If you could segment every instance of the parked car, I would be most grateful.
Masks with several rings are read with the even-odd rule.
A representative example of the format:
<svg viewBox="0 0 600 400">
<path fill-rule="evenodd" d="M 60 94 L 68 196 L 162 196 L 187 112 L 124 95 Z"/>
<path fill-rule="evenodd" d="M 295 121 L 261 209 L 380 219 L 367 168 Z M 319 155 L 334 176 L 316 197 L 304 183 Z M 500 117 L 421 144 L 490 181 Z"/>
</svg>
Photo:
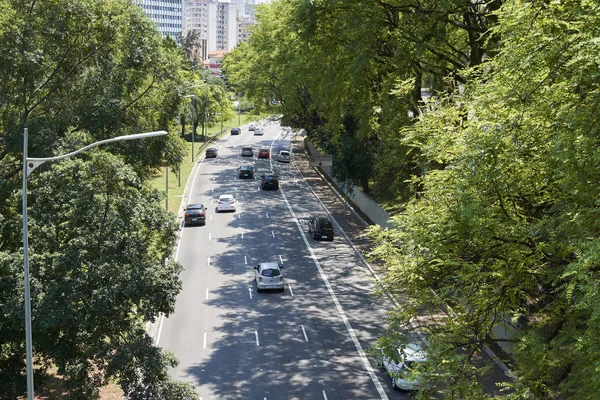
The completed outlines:
<svg viewBox="0 0 600 400">
<path fill-rule="evenodd" d="M 239 127 L 235 127 L 231 129 L 231 135 L 237 135 L 241 134 L 241 129 Z"/>
<path fill-rule="evenodd" d="M 254 153 L 253 152 L 253 148 L 250 146 L 244 146 L 243 145 L 241 154 L 244 158 L 246 156 L 253 157 Z"/>
<path fill-rule="evenodd" d="M 216 158 L 218 155 L 218 149 L 213 147 L 209 148 L 208 148 L 205 153 L 205 158 Z"/>
<path fill-rule="evenodd" d="M 264 131 L 262 127 L 258 126 L 257 126 L 254 131 L 254 135 L 264 135 Z"/>
<path fill-rule="evenodd" d="M 185 213 L 184 218 L 185 226 L 196 224 L 205 225 L 206 223 L 206 209 L 203 204 L 188 204 L 186 208 L 184 209 Z"/>
<path fill-rule="evenodd" d="M 226 194 L 225 195 L 221 195 L 218 200 L 216 211 L 218 212 L 225 211 L 236 211 L 236 201 L 232 194 Z"/>
<path fill-rule="evenodd" d="M 256 128 L 257 127 L 253 124 L 250 124 L 248 130 L 250 131 L 254 131 Z"/>
<path fill-rule="evenodd" d="M 258 156 L 259 159 L 264 158 L 270 159 L 270 150 L 268 147 L 264 147 L 259 149 Z"/>
<path fill-rule="evenodd" d="M 313 233 L 312 234 L 313 239 L 326 239 L 330 241 L 334 241 L 334 230 L 333 226 L 331 222 L 328 218 L 314 218 L 309 221 L 309 233 Z"/>
<path fill-rule="evenodd" d="M 274 190 L 278 190 L 279 188 L 279 184 L 278 177 L 275 175 L 262 175 L 261 178 L 261 189 L 263 190 L 267 190 L 271 189 Z"/>
<path fill-rule="evenodd" d="M 254 167 L 250 166 L 241 166 L 238 168 L 239 178 L 254 178 Z"/>
<path fill-rule="evenodd" d="M 279 152 L 277 159 L 278 162 L 285 162 L 289 163 L 291 160 L 291 154 L 290 152 L 286 150 L 283 150 Z"/>
<path fill-rule="evenodd" d="M 258 293 L 259 292 L 265 289 L 273 289 L 284 290 L 285 281 L 284 276 L 282 271 L 283 265 L 276 262 L 263 262 L 254 267 L 255 273 L 255 280 Z"/>
<path fill-rule="evenodd" d="M 410 391 L 418 391 L 421 387 L 421 377 L 417 366 L 427 361 L 426 354 L 418 343 L 409 343 L 403 348 L 398 348 L 392 357 L 383 354 L 381 364 L 386 370 L 391 377 L 391 382 L 392 388 Z"/>
</svg>

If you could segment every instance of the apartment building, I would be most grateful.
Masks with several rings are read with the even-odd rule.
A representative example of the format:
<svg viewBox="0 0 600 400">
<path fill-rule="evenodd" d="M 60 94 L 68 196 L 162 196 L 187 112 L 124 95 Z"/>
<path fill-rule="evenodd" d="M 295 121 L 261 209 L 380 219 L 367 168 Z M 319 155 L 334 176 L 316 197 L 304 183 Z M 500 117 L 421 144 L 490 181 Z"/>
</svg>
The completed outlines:
<svg viewBox="0 0 600 400">
<path fill-rule="evenodd" d="M 156 25 L 163 37 L 170 36 L 177 40 L 179 40 L 182 30 L 182 0 L 133 0 L 136 4 L 140 5 L 146 14 Z"/>
</svg>

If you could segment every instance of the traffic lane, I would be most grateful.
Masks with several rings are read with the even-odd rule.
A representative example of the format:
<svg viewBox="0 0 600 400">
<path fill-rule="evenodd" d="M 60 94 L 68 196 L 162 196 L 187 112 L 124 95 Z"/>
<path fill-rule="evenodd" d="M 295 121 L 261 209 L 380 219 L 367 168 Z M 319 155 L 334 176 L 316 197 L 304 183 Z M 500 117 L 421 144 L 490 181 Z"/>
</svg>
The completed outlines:
<svg viewBox="0 0 600 400">
<path fill-rule="evenodd" d="M 321 290 L 321 294 L 312 309 L 317 309 L 325 304 L 325 309 L 329 310 L 332 307 L 326 303 L 331 300 L 327 293 L 323 288 L 323 284 L 309 257 L 305 266 L 308 271 L 303 273 L 297 263 L 294 263 L 294 268 L 285 268 L 289 281 L 290 273 L 297 277 L 303 274 L 306 275 L 301 279 L 305 286 L 307 282 L 314 281 L 314 287 L 310 291 L 312 297 Z M 329 344 L 325 347 L 329 349 L 335 354 L 349 354 L 356 351 L 350 342 L 342 336 L 340 337 L 336 336 L 329 341 L 324 339 L 323 343 Z M 330 336 L 329 331 L 338 335 L 343 326 L 340 322 L 339 317 L 335 317 L 339 326 L 335 329 L 328 330 L 322 319 L 320 324 L 322 331 L 317 333 L 316 337 L 326 338 Z M 290 244 L 298 243 L 301 238 L 297 229 L 293 224 L 289 224 L 288 230 L 291 230 L 296 237 L 296 240 L 289 240 L 278 243 Z M 374 390 L 363 370 L 362 377 L 366 379 L 363 391 L 369 392 L 370 390 Z M 277 319 L 286 318 L 285 310 L 277 307 L 270 307 L 269 309 L 272 314 L 280 310 L 285 312 L 281 315 L 277 314 Z M 253 247 L 262 254 L 260 243 L 260 239 L 268 235 L 259 235 L 257 242 Z M 327 374 L 324 378 L 340 382 L 345 381 L 337 377 L 331 377 Z M 360 387 L 364 384 L 357 384 L 356 379 L 351 379 L 355 382 L 349 383 L 350 387 Z M 231 307 L 239 311 L 242 305 L 236 304 Z M 335 348 L 334 346 L 339 346 L 346 341 L 346 347 Z M 329 318 L 332 314 L 328 311 L 323 315 Z M 350 370 L 345 376 L 353 376 Z M 296 260 L 300 257 L 296 255 L 291 258 Z M 361 365 L 354 366 L 354 370 L 361 367 Z M 245 223 L 252 222 L 248 219 L 244 219 Z M 300 247 L 302 251 L 306 251 L 305 248 Z M 266 243 L 270 246 L 272 243 Z M 219 306 L 223 307 L 224 303 Z M 313 310 L 312 314 L 315 314 Z"/>
<path fill-rule="evenodd" d="M 341 227 L 335 226 L 337 234 L 333 242 L 312 240 L 309 235 L 307 225 L 303 224 L 305 234 L 313 251 L 326 273 L 333 289 L 348 317 L 360 343 L 366 348 L 370 347 L 383 331 L 386 312 L 392 308 L 391 301 L 386 297 L 374 298 L 372 294 L 377 285 L 374 277 L 366 267 L 360 257 L 341 234 Z M 312 216 L 326 216 L 327 212 L 311 192 L 306 196 L 304 184 L 297 182 L 282 186 L 284 191 L 300 223 L 304 222 Z M 390 390 L 387 374 L 380 372 L 376 374 L 380 382 L 384 387 L 389 396 L 394 397 L 398 395 Z M 376 360 L 371 357 L 371 365 L 376 367 Z"/>
</svg>

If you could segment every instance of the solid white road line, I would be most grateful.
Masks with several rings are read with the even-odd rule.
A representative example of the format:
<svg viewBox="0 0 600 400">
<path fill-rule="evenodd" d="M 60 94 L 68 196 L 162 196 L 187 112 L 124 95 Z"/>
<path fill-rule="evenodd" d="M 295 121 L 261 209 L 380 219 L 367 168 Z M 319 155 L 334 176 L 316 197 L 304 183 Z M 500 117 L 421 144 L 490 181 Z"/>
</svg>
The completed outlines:
<svg viewBox="0 0 600 400">
<path fill-rule="evenodd" d="M 209 233 L 209 240 L 213 239 L 212 238 L 212 233 Z"/>
<path fill-rule="evenodd" d="M 241 238 L 244 239 L 244 234 L 242 231 L 241 236 Z"/>
<path fill-rule="evenodd" d="M 289 290 L 292 297 L 294 297 L 293 291 L 291 286 L 292 285 L 288 283 Z"/>
<path fill-rule="evenodd" d="M 281 255 L 278 256 L 280 260 L 281 265 L 282 263 L 283 265 L 283 260 Z"/>
<path fill-rule="evenodd" d="M 328 400 L 328 398 L 326 394 L 325 390 L 322 390 L 322 392 L 324 400 Z"/>
<path fill-rule="evenodd" d="M 207 287 L 206 292 L 206 299 L 208 302 L 209 296 L 209 290 Z"/>
<path fill-rule="evenodd" d="M 203 343 L 203 349 L 206 349 L 207 341 L 207 332 L 204 332 Z"/>
<path fill-rule="evenodd" d="M 259 346 L 260 346 L 259 341 L 258 331 L 256 330 L 255 329 L 256 345 Z"/>
<path fill-rule="evenodd" d="M 250 299 L 251 299 L 253 298 L 252 293 L 252 287 L 250 287 L 248 288 L 249 294 Z"/>
<path fill-rule="evenodd" d="M 272 237 L 275 238 L 275 234 L 273 230 L 272 233 Z"/>
<path fill-rule="evenodd" d="M 287 207 L 300 232 L 306 247 L 309 251 L 323 281 L 348 332 L 350 337 L 354 344 L 360 358 L 382 400 L 387 400 L 388 398 L 367 357 L 351 325 L 349 320 L 342 307 L 326 275 L 315 254 L 313 249 L 310 244 L 302 227 L 299 223 L 297 217 L 290 204 L 284 192 L 280 186 L 280 191 Z"/>
<path fill-rule="evenodd" d="M 306 342 L 309 342 L 307 335 L 307 334 L 303 325 L 301 325 L 302 331 Z"/>
<path fill-rule="evenodd" d="M 267 212 L 266 214 L 266 218 L 269 219 L 269 216 Z"/>
<path fill-rule="evenodd" d="M 210 256 L 208 256 L 207 263 L 207 265 L 210 265 L 211 261 Z"/>
<path fill-rule="evenodd" d="M 248 264 L 247 260 L 247 256 L 244 256 L 244 261 L 246 266 Z"/>
</svg>

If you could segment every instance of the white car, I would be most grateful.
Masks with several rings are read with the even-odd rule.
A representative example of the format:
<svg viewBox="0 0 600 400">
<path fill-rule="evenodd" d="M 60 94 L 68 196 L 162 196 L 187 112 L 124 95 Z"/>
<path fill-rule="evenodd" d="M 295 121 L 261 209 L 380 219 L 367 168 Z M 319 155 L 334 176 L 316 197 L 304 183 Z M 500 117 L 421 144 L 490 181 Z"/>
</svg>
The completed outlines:
<svg viewBox="0 0 600 400">
<path fill-rule="evenodd" d="M 264 131 L 262 127 L 260 126 L 256 126 L 254 131 L 254 135 L 264 135 Z"/>
<path fill-rule="evenodd" d="M 256 127 L 254 124 L 250 124 L 248 128 L 249 131 L 255 131 Z"/>
<path fill-rule="evenodd" d="M 407 391 L 418 391 L 421 387 L 420 383 L 421 379 L 418 371 L 415 367 L 420 364 L 427 361 L 426 355 L 420 345 L 416 343 L 408 343 L 404 349 L 398 348 L 393 359 L 386 355 L 383 355 L 381 363 L 393 380 L 391 384 L 393 389 L 399 389 Z"/>
<path fill-rule="evenodd" d="M 259 292 L 265 289 L 273 289 L 284 290 L 285 281 L 284 280 L 284 276 L 282 271 L 283 265 L 277 262 L 263 262 L 254 267 L 257 292 Z"/>
<path fill-rule="evenodd" d="M 233 195 L 227 194 L 220 196 L 218 202 L 216 211 L 218 212 L 225 211 L 236 211 L 236 201 Z"/>
<path fill-rule="evenodd" d="M 291 154 L 290 152 L 286 150 L 281 150 L 283 151 L 280 151 L 277 157 L 277 161 L 280 162 L 285 162 L 289 163 L 291 160 Z"/>
</svg>

